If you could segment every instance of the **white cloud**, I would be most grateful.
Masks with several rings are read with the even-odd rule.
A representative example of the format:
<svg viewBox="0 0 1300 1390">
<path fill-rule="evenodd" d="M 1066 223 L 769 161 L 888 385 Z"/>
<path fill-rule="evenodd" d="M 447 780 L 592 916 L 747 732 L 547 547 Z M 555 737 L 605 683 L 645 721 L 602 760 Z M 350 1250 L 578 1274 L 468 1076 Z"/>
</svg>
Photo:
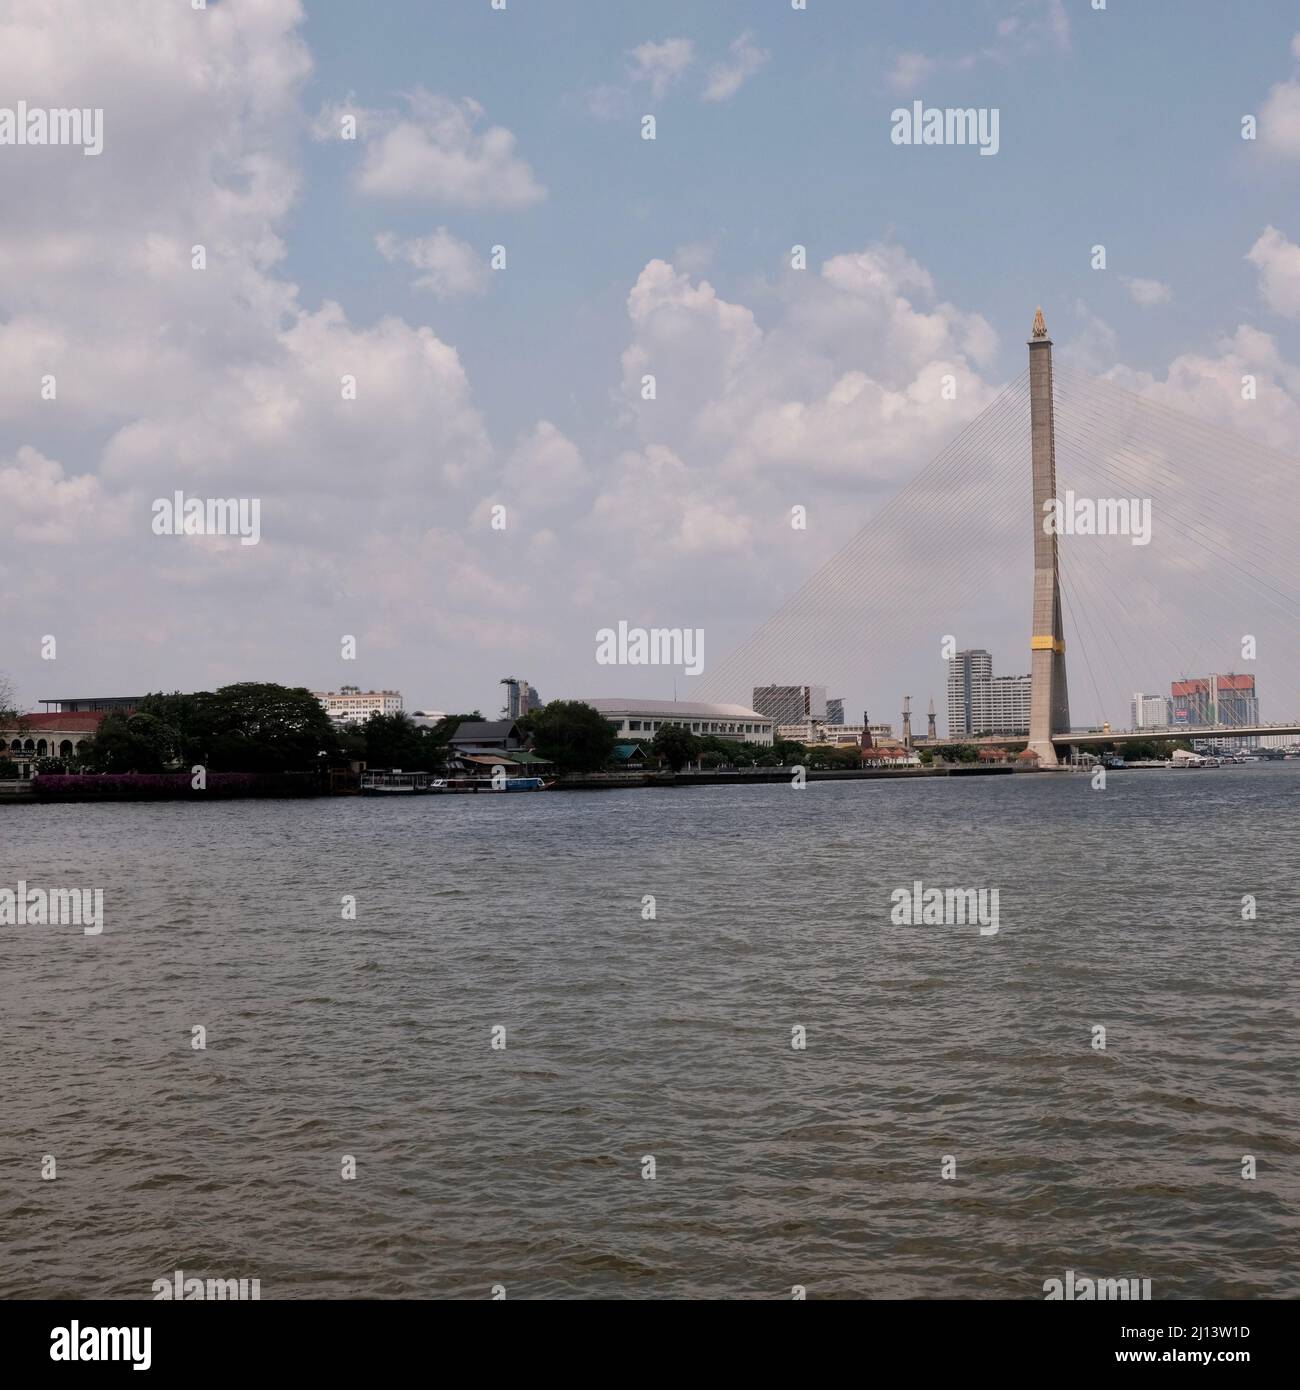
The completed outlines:
<svg viewBox="0 0 1300 1390">
<path fill-rule="evenodd" d="M 1162 380 L 1150 373 L 1135 372 L 1122 366 L 1113 366 L 1106 375 L 1131 390 L 1203 420 L 1242 435 L 1252 437 L 1290 456 L 1295 453 L 1295 440 L 1300 431 L 1300 369 L 1283 358 L 1274 337 L 1248 325 L 1239 325 L 1234 333 L 1217 341 L 1218 356 L 1191 352 L 1172 359 Z M 1242 378 L 1248 375 L 1256 378 L 1256 398 L 1246 402 L 1242 396 Z"/>
<path fill-rule="evenodd" d="M 1270 309 L 1279 314 L 1289 317 L 1300 317 L 1300 247 L 1290 241 L 1270 224 L 1247 253 L 1246 259 L 1259 268 L 1261 296 Z"/>
<path fill-rule="evenodd" d="M 441 299 L 484 293 L 490 273 L 485 261 L 470 244 L 456 237 L 443 225 L 427 237 L 401 241 L 390 232 L 382 232 L 375 238 L 378 249 L 389 261 L 406 263 L 421 272 L 414 281 L 415 288 L 426 290 Z"/>
<path fill-rule="evenodd" d="M 63 466 L 29 445 L 23 445 L 9 463 L 0 458 L 0 510 L 15 542 L 20 536 L 24 544 L 92 544 L 106 534 L 120 535 L 126 527 L 129 515 L 123 498 L 107 498 L 97 476 L 88 473 L 67 477 Z"/>
<path fill-rule="evenodd" d="M 650 82 L 652 97 L 659 99 L 678 82 L 694 61 L 694 45 L 692 40 L 683 38 L 671 38 L 659 43 L 646 42 L 631 50 L 629 55 L 632 61 L 631 74 L 634 80 Z"/>
<path fill-rule="evenodd" d="M 407 113 L 360 111 L 356 135 L 364 150 L 356 186 L 367 195 L 471 208 L 519 208 L 533 205 L 547 196 L 529 164 L 516 153 L 516 136 L 503 126 L 483 126 L 484 108 L 471 98 L 456 100 L 418 88 L 406 95 Z M 327 107 L 314 126 L 318 136 L 338 137 L 337 114 L 347 107 Z"/>
<path fill-rule="evenodd" d="M 1071 27 L 1063 0 L 1019 0 L 1010 11 L 996 22 L 994 39 L 976 49 L 954 54 L 934 55 L 914 50 L 902 52 L 896 56 L 886 76 L 886 84 L 892 92 L 915 94 L 916 86 L 934 75 L 946 72 L 967 72 L 982 64 L 1006 65 L 1046 51 L 1064 52 L 1071 44 Z"/>
<path fill-rule="evenodd" d="M 985 320 L 940 302 L 924 308 L 913 299 L 934 299 L 929 274 L 897 246 L 875 246 L 830 258 L 816 277 L 791 276 L 776 290 L 778 317 L 765 331 L 750 308 L 723 300 L 706 280 L 697 281 L 660 260 L 645 266 L 627 301 L 633 337 L 623 356 L 623 395 L 630 422 L 645 442 L 665 445 L 692 467 L 698 462 L 743 490 L 797 472 L 806 488 L 899 477 L 990 397 L 980 369 L 991 361 L 997 340 Z M 942 377 L 954 376 L 960 404 L 941 400 Z M 641 400 L 640 381 L 647 372 L 656 376 L 656 400 Z"/>
<path fill-rule="evenodd" d="M 60 634 L 60 660 L 113 688 L 195 686 L 244 676 L 304 683 L 347 677 L 336 665 L 339 633 L 357 632 L 364 650 L 400 653 L 477 631 L 445 657 L 450 681 L 492 625 L 515 632 L 499 605 L 522 612 L 529 592 L 464 525 L 475 499 L 501 469 L 457 351 L 429 328 L 390 318 L 359 324 L 329 301 L 313 308 L 276 272 L 299 181 L 293 140 L 301 125 L 300 90 L 310 66 L 297 31 L 303 14 L 296 0 L 228 0 L 199 17 L 187 8 L 124 0 L 85 11 L 73 44 L 58 13 L 34 6 L 0 23 L 0 84 L 52 105 L 71 89 L 110 113 L 100 159 L 14 161 L 6 176 L 15 201 L 0 225 L 0 414 L 13 445 L 0 460 L 0 511 L 13 522 L 0 558 L 0 586 L 40 630 Z M 189 495 L 260 498 L 262 542 L 252 547 L 152 535 L 150 501 L 180 488 Z M 474 275 L 454 238 L 434 237 L 388 247 L 450 290 Z M 509 164 L 504 144 L 476 131 L 463 147 L 462 193 Z M 39 673 L 15 651 L 15 673 L 29 698 Z M 72 603 L 69 593 L 112 592 L 112 605 Z M 41 401 L 37 386 L 43 373 L 57 376 L 57 400 Z M 207 270 L 191 268 L 193 242 L 206 246 Z M 438 612 L 438 594 L 455 593 L 455 612 Z M 343 377 L 356 377 L 357 399 L 342 399 Z"/>
<path fill-rule="evenodd" d="M 1260 109 L 1258 125 L 1258 136 L 1261 146 L 1269 152 L 1284 158 L 1300 157 L 1300 78 L 1293 76 L 1290 80 L 1272 85 Z M 1291 56 L 1300 61 L 1300 32 L 1292 38 L 1290 46 Z"/>
<path fill-rule="evenodd" d="M 1170 302 L 1173 292 L 1168 285 L 1153 279 L 1126 276 L 1121 278 L 1134 302 L 1143 307 L 1150 307 Z"/>
<path fill-rule="evenodd" d="M 736 94 L 747 79 L 762 69 L 770 59 L 770 53 L 757 46 L 753 32 L 746 30 L 730 44 L 730 59 L 713 65 L 710 70 L 702 98 L 707 101 L 726 101 Z"/>
<path fill-rule="evenodd" d="M 1294 80 L 1273 85 L 1260 110 L 1258 134 L 1261 145 L 1272 153 L 1289 158 L 1300 157 L 1300 82 Z"/>
</svg>

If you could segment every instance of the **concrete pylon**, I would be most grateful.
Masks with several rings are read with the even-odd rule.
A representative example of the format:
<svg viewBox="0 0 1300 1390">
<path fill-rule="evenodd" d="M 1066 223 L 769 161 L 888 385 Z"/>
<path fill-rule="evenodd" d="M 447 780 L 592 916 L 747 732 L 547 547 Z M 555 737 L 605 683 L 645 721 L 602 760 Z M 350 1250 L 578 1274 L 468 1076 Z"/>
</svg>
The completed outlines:
<svg viewBox="0 0 1300 1390">
<path fill-rule="evenodd" d="M 1057 767 L 1059 759 L 1051 735 L 1069 732 L 1070 727 L 1059 582 L 1058 536 L 1044 526 L 1057 496 L 1054 445 L 1052 347 L 1040 306 L 1036 312 L 1029 347 L 1034 545 L 1033 623 L 1031 641 L 1031 701 L 1028 748 L 1037 754 L 1040 767 Z"/>
</svg>

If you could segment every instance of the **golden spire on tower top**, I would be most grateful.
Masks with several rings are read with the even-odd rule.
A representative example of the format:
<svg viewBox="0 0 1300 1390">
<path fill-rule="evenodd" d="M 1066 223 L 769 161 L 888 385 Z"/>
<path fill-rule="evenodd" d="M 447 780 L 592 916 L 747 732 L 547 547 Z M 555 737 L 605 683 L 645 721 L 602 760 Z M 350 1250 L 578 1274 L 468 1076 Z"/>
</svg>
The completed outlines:
<svg viewBox="0 0 1300 1390">
<path fill-rule="evenodd" d="M 1032 334 L 1032 339 L 1045 339 L 1047 336 L 1047 331 L 1041 305 L 1037 309 L 1033 323 Z"/>
</svg>

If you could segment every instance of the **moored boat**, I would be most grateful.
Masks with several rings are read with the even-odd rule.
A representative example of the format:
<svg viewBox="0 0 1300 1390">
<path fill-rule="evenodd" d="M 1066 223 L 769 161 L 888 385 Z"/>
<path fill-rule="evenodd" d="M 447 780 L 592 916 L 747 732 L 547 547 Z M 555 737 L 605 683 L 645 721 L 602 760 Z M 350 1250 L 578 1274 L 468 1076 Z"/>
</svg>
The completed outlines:
<svg viewBox="0 0 1300 1390">
<path fill-rule="evenodd" d="M 404 772 L 399 769 L 386 770 L 368 770 L 361 773 L 360 794 L 380 796 L 426 794 L 433 790 L 431 774 L 424 772 Z"/>
</svg>

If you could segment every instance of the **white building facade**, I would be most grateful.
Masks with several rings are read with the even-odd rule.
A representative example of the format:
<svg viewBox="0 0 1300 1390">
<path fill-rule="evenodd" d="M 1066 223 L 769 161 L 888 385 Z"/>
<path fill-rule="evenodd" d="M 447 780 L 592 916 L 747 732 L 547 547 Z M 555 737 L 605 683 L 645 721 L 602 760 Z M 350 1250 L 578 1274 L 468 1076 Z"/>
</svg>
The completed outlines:
<svg viewBox="0 0 1300 1390">
<path fill-rule="evenodd" d="M 1134 692 L 1131 702 L 1131 729 L 1164 729 L 1169 725 L 1168 698 L 1162 695 L 1149 695 L 1139 692 Z"/>
<path fill-rule="evenodd" d="M 1029 675 L 993 677 L 990 683 L 990 723 L 988 731 L 995 734 L 1029 733 L 1031 679 Z"/>
<path fill-rule="evenodd" d="M 362 692 L 357 686 L 344 685 L 338 692 L 313 692 L 314 697 L 320 701 L 331 719 L 339 723 L 363 722 L 372 714 L 392 714 L 401 712 L 404 708 L 402 693 L 392 690 Z"/>
<path fill-rule="evenodd" d="M 968 736 L 990 729 L 992 715 L 991 702 L 992 654 L 982 649 L 970 649 L 957 652 L 949 661 L 948 680 L 948 737 Z"/>
<path fill-rule="evenodd" d="M 623 742 L 648 741 L 665 724 L 679 724 L 695 734 L 769 746 L 773 743 L 773 722 L 756 711 L 739 705 L 643 699 L 601 698 L 582 699 L 603 715 Z"/>
</svg>

